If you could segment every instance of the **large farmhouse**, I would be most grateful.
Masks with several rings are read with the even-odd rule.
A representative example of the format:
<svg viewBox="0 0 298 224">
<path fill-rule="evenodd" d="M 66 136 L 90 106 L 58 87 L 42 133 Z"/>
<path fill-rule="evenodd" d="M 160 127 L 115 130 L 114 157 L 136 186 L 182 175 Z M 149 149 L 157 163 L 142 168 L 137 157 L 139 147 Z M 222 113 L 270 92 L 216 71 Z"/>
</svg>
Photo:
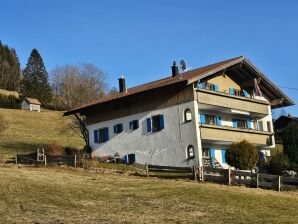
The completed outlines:
<svg viewBox="0 0 298 224">
<path fill-rule="evenodd" d="M 90 145 L 94 153 L 98 156 L 106 156 L 118 153 L 122 156 L 134 153 L 136 162 L 142 164 L 148 163 L 158 165 L 183 166 L 202 165 L 213 159 L 219 166 L 226 167 L 225 156 L 225 150 L 230 143 L 246 140 L 256 145 L 260 152 L 269 155 L 271 150 L 275 145 L 271 109 L 293 105 L 293 101 L 286 95 L 252 64 L 242 56 L 203 67 L 180 73 L 177 64 L 172 65 L 172 75 L 163 79 L 126 89 L 124 77 L 119 79 L 120 89 L 118 94 L 106 97 L 81 107 L 70 110 L 64 114 L 69 115 L 78 113 L 86 116 L 86 119 Z"/>
</svg>

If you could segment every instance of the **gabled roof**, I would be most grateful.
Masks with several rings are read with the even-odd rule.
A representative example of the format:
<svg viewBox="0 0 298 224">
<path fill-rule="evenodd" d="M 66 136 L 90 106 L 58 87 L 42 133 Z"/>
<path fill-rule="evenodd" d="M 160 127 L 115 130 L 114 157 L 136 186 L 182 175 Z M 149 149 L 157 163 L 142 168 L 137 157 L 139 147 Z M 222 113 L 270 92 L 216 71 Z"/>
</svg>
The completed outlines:
<svg viewBox="0 0 298 224">
<path fill-rule="evenodd" d="M 119 93 L 109 96 L 104 97 L 100 99 L 76 108 L 70 110 L 64 113 L 64 115 L 68 115 L 81 112 L 80 111 L 88 109 L 88 108 L 96 105 L 98 106 L 103 103 L 113 101 L 121 98 L 128 97 L 132 95 L 163 87 L 180 83 L 184 83 L 185 85 L 189 85 L 200 80 L 224 70 L 232 67 L 236 65 L 245 63 L 247 66 L 252 68 L 258 76 L 262 78 L 263 82 L 268 84 L 270 88 L 273 88 L 278 95 L 282 98 L 286 100 L 286 106 L 293 105 L 293 101 L 288 97 L 276 86 L 267 78 L 254 66 L 245 58 L 242 56 L 216 63 L 196 69 L 188 71 L 183 73 L 181 78 L 177 77 L 169 77 L 130 88 L 125 92 Z"/>
<path fill-rule="evenodd" d="M 41 105 L 41 103 L 38 99 L 30 98 L 26 97 L 25 100 L 30 104 Z"/>
</svg>

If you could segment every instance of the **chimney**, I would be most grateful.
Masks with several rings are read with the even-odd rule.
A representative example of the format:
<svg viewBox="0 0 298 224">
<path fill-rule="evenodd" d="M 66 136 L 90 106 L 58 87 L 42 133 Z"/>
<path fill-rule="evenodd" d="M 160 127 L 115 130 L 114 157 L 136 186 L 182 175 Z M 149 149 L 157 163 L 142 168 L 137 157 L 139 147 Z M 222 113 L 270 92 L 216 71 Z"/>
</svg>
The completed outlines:
<svg viewBox="0 0 298 224">
<path fill-rule="evenodd" d="M 175 77 L 179 75 L 179 69 L 177 65 L 176 66 L 176 61 L 173 61 L 173 64 L 171 68 L 172 68 L 172 77 Z"/>
<path fill-rule="evenodd" d="M 118 79 L 119 81 L 119 91 L 120 93 L 125 92 L 126 92 L 126 89 L 125 78 L 126 77 L 122 76 Z"/>
</svg>

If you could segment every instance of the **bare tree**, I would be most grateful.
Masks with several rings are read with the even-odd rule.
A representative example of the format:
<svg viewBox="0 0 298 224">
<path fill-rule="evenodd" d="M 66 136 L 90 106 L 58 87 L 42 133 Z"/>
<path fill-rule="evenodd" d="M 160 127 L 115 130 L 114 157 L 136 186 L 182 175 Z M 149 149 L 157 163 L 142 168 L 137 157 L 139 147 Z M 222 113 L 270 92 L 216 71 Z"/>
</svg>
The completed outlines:
<svg viewBox="0 0 298 224">
<path fill-rule="evenodd" d="M 66 109 L 77 107 L 90 102 L 97 99 L 101 98 L 105 93 L 107 89 L 106 77 L 104 72 L 95 66 L 91 64 L 85 64 L 87 63 L 79 65 L 70 65 L 58 66 L 53 70 L 51 74 L 52 80 L 52 87 L 54 95 L 53 97 L 54 101 L 53 103 L 57 106 L 63 107 Z"/>
</svg>

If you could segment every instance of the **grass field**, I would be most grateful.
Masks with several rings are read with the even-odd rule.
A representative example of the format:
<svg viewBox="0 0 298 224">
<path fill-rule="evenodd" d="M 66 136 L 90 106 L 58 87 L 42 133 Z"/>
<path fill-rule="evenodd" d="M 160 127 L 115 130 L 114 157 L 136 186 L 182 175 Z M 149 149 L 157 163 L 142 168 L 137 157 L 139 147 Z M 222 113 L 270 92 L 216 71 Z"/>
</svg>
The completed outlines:
<svg viewBox="0 0 298 224">
<path fill-rule="evenodd" d="M 10 156 L 14 156 L 15 153 L 29 152 L 36 149 L 42 145 L 54 142 L 61 145 L 70 147 L 79 148 L 83 147 L 83 142 L 78 136 L 73 133 L 66 131 L 67 124 L 71 120 L 67 117 L 63 117 L 62 112 L 43 110 L 39 113 L 22 110 L 6 109 L 1 108 L 0 111 L 7 123 L 8 128 L 0 137 L 0 153 L 4 153 Z"/>
<path fill-rule="evenodd" d="M 232 187 L 216 184 L 169 180 L 113 174 L 107 174 L 89 173 L 83 170 L 79 170 L 63 168 L 19 168 L 14 167 L 0 167 L 0 223 L 125 223 L 232 223 L 242 224 L 247 223 L 297 223 L 298 217 L 298 192 L 276 192 L 268 190 L 254 189 L 239 187 Z"/>
</svg>

